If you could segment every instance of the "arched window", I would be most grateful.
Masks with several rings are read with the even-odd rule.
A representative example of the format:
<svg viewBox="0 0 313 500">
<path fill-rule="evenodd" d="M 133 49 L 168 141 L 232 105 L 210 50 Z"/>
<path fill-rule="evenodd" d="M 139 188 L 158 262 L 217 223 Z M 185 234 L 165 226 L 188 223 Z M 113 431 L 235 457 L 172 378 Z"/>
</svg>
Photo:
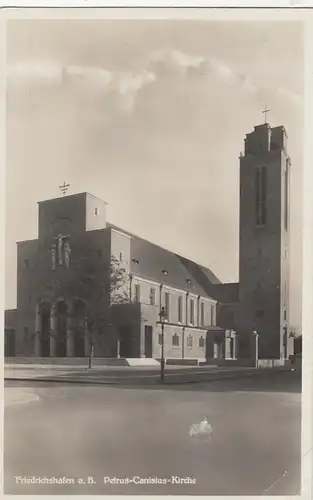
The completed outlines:
<svg viewBox="0 0 313 500">
<path fill-rule="evenodd" d="M 179 335 L 176 333 L 174 333 L 172 337 L 172 346 L 175 347 L 179 347 Z"/>
</svg>

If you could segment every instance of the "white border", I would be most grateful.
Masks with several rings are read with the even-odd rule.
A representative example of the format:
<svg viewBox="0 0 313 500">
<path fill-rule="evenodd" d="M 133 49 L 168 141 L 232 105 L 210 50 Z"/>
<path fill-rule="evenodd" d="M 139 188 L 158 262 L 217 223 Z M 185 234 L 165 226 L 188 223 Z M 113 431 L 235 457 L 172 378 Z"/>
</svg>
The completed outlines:
<svg viewBox="0 0 313 500">
<path fill-rule="evenodd" d="M 304 345 L 303 382 L 302 439 L 303 453 L 302 469 L 303 491 L 301 497 L 308 499 L 312 498 L 312 436 L 311 430 L 312 424 L 312 343 L 313 338 L 312 319 L 313 302 L 312 297 L 313 275 L 312 257 L 313 229 L 312 190 L 312 168 L 313 162 L 311 145 L 313 125 L 312 101 L 313 77 L 313 10 L 289 9 L 293 7 L 313 6 L 312 2 L 286 1 L 279 2 L 242 1 L 237 0 L 227 4 L 232 6 L 251 7 L 248 9 L 226 9 L 220 10 L 190 9 L 179 9 L 169 8 L 161 11 L 157 9 L 140 9 L 126 8 L 122 10 L 108 8 L 104 9 L 85 9 L 65 10 L 61 9 L 19 10 L 5 10 L 1 12 L 1 34 L 5 38 L 5 20 L 9 18 L 72 18 L 116 18 L 135 18 L 139 19 L 150 18 L 200 19 L 223 20 L 270 20 L 274 21 L 291 20 L 304 21 L 306 28 L 306 83 L 305 96 L 306 100 L 305 127 L 305 152 L 303 182 L 303 204 L 304 208 L 303 237 L 303 330 Z M 1 169 L 2 207 L 1 215 L 2 227 L 5 228 L 5 176 L 4 169 Z M 103 2 L 83 1 L 68 2 L 67 6 L 92 6 L 103 5 Z M 198 1 L 197 6 L 226 6 L 224 2 L 210 2 Z M 250 8 L 256 5 L 260 6 L 289 7 L 282 10 L 256 9 Z M 0 4 L 8 6 L 25 6 L 26 2 L 19 1 L 11 2 L 7 1 Z M 1 145 L 2 165 L 5 165 L 5 145 L 3 141 Z M 49 2 L 45 3 L 33 1 L 31 6 L 49 6 Z M 88 498 L 95 499 L 104 497 L 95 495 L 89 496 L 78 495 L 80 499 Z M 0 90 L 3 104 L 4 104 L 4 91 L 3 80 L 0 80 L 1 84 Z M 158 6 L 173 6 L 173 3 L 157 1 Z M 54 0 L 50 5 L 56 6 L 64 6 L 64 2 Z M 2 126 L 4 131 L 5 119 L 4 106 L 2 104 Z M 2 281 L 0 296 L 4 304 L 4 285 Z M 1 240 L 1 257 L 4 257 L 4 238 Z M 179 6 L 190 6 L 190 2 L 181 0 Z M 124 1 L 123 6 L 134 6 L 134 2 Z M 151 6 L 157 2 L 142 2 L 141 5 Z M 117 2 L 107 2 L 106 7 L 113 5 L 117 7 Z M 9 495 L 10 499 L 24 497 Z M 128 500 L 138 497 L 132 496 L 127 496 Z M 1 369 L 3 370 L 3 354 L 2 355 Z M 116 500 L 122 496 L 111 496 Z M 4 63 L 4 49 L 1 54 Z M 55 497 L 47 495 L 46 500 Z M 1 262 L 4 270 L 4 258 Z M 59 495 L 59 499 L 68 497 Z M 275 499 L 285 497 L 268 497 Z M 228 497 L 217 497 L 221 500 Z M 288 496 L 288 499 L 297 498 Z M 2 50 L 5 44 L 1 44 Z M 3 342 L 1 348 L 3 353 Z"/>
</svg>

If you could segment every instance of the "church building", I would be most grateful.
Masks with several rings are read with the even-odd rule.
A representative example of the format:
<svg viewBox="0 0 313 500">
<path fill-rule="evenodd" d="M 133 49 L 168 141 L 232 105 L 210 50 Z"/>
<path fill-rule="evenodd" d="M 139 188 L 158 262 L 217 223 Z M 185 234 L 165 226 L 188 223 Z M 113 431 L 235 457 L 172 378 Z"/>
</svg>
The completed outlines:
<svg viewBox="0 0 313 500">
<path fill-rule="evenodd" d="M 272 128 L 265 122 L 245 137 L 245 151 L 240 156 L 240 194 L 239 283 L 222 283 L 210 269 L 147 241 L 108 222 L 106 216 L 107 206 L 105 202 L 87 193 L 76 194 L 39 202 L 38 239 L 17 243 L 17 309 L 5 311 L 5 356 L 54 357 L 88 357 L 91 348 L 95 357 L 160 358 L 163 343 L 165 359 L 194 359 L 213 363 L 248 359 L 251 355 L 251 346 L 258 337 L 258 354 L 260 358 L 285 360 L 293 351 L 293 340 L 289 333 L 289 195 L 290 159 L 287 152 L 287 135 L 283 126 Z"/>
</svg>

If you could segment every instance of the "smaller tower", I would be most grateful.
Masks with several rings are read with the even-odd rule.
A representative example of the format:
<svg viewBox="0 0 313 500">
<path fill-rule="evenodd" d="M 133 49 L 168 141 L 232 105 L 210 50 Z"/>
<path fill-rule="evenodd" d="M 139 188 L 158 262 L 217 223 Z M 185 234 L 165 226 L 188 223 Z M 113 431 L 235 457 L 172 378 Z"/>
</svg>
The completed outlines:
<svg viewBox="0 0 313 500">
<path fill-rule="evenodd" d="M 240 224 L 239 291 L 240 306 L 238 312 L 237 323 L 243 333 L 250 333 L 255 329 L 259 334 L 259 357 L 264 358 L 287 358 L 293 351 L 293 343 L 289 335 L 289 237 L 290 233 L 289 218 L 289 200 L 290 158 L 287 151 L 287 135 L 284 126 L 271 128 L 268 122 L 255 127 L 253 132 L 246 135 L 244 153 L 240 158 Z"/>
</svg>

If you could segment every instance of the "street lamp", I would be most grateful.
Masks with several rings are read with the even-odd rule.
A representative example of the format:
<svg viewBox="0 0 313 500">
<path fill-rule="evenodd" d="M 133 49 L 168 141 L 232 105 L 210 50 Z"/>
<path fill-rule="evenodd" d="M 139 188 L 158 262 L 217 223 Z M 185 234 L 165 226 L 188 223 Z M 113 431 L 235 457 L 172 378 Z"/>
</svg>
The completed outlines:
<svg viewBox="0 0 313 500">
<path fill-rule="evenodd" d="M 161 307 L 160 314 L 159 312 L 161 327 L 161 354 L 160 375 L 161 383 L 165 382 L 164 381 L 165 362 L 164 357 L 164 321 L 166 317 L 166 312 L 164 307 Z"/>
<path fill-rule="evenodd" d="M 258 368 L 258 341 L 259 335 L 257 331 L 253 329 L 252 334 L 255 338 L 255 368 Z"/>
</svg>

